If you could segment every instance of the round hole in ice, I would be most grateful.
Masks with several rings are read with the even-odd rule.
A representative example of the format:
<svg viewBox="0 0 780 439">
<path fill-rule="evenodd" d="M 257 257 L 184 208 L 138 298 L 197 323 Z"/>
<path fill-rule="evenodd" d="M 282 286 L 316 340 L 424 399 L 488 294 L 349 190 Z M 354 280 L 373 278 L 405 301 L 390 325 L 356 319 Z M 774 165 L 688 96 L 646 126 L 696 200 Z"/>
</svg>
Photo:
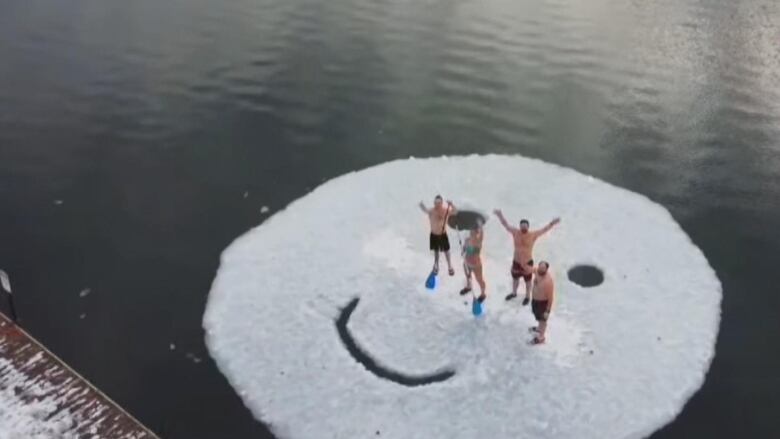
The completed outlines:
<svg viewBox="0 0 780 439">
<path fill-rule="evenodd" d="M 602 284 L 604 280 L 604 275 L 601 269 L 592 265 L 583 264 L 581 265 L 577 265 L 568 270 L 568 277 L 571 282 L 586 288 L 598 286 Z"/>
<path fill-rule="evenodd" d="M 464 230 L 472 230 L 477 228 L 479 223 L 480 224 L 484 225 L 486 221 L 485 215 L 477 211 L 471 210 L 458 210 L 457 214 L 449 217 L 448 222 L 449 227 L 453 229 Z"/>
</svg>

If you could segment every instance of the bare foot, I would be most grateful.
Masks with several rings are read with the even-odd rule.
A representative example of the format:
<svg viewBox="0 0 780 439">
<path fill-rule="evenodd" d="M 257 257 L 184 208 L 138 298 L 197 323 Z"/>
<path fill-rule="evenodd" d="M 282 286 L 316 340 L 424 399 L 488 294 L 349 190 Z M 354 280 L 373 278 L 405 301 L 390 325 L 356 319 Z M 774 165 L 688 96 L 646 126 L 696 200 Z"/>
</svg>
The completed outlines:
<svg viewBox="0 0 780 439">
<path fill-rule="evenodd" d="M 535 345 L 540 345 L 545 343 L 545 339 L 544 337 L 536 336 L 530 343 L 530 344 Z"/>
</svg>

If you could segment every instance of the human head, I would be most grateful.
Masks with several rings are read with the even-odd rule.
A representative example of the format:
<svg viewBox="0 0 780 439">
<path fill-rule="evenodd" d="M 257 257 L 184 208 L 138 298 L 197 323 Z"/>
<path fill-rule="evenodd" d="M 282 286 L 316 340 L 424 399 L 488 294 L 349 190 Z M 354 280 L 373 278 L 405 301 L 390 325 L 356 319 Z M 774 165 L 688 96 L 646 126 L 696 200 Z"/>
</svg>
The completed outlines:
<svg viewBox="0 0 780 439">
<path fill-rule="evenodd" d="M 440 207 L 443 203 L 443 199 L 441 195 L 436 195 L 434 199 L 434 206 L 436 207 Z"/>
<path fill-rule="evenodd" d="M 524 232 L 527 232 L 530 226 L 530 224 L 528 220 L 526 219 L 521 219 L 520 222 L 520 230 Z"/>
<path fill-rule="evenodd" d="M 540 261 L 537 267 L 537 273 L 540 275 L 545 275 L 547 272 L 549 268 L 549 263 L 545 261 Z"/>
</svg>

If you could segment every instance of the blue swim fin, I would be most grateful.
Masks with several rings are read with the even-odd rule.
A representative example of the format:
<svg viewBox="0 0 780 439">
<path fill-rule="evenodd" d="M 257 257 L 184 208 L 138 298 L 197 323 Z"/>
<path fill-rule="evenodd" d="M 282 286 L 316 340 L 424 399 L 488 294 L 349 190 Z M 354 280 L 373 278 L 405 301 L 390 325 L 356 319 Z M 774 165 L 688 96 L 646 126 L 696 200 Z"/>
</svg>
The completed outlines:
<svg viewBox="0 0 780 439">
<path fill-rule="evenodd" d="M 436 274 L 432 271 L 427 278 L 425 282 L 426 289 L 427 288 L 432 290 L 435 288 L 436 284 Z"/>
<path fill-rule="evenodd" d="M 472 303 L 472 314 L 475 316 L 479 316 L 482 314 L 483 310 L 483 304 L 475 297 L 474 296 Z"/>
</svg>

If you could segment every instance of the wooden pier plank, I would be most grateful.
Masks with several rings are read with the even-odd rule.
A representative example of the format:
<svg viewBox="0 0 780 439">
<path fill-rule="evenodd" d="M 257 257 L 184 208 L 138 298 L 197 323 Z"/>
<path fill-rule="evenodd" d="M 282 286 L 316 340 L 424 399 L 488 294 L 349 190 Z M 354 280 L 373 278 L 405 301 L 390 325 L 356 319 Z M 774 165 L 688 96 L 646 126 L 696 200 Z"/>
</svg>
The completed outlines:
<svg viewBox="0 0 780 439">
<path fill-rule="evenodd" d="M 30 407 L 34 412 L 32 418 L 56 432 L 57 437 L 85 439 L 160 439 L 157 435 L 147 428 L 94 386 L 68 366 L 25 331 L 12 323 L 8 317 L 0 313 L 0 398 L 14 398 L 18 404 Z"/>
</svg>

